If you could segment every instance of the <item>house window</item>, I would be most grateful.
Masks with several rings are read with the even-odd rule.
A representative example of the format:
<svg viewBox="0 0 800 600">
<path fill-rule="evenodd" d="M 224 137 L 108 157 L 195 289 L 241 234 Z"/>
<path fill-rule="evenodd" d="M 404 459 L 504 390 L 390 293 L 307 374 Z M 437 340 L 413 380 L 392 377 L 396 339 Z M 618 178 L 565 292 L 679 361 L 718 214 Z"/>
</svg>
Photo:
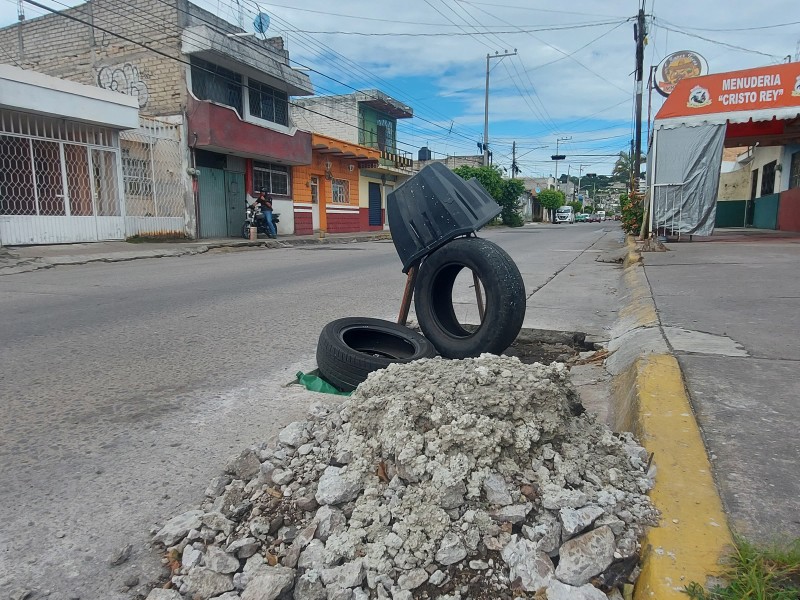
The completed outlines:
<svg viewBox="0 0 800 600">
<path fill-rule="evenodd" d="M 349 181 L 338 179 L 332 179 L 332 201 L 335 203 L 349 204 Z"/>
<path fill-rule="evenodd" d="M 250 78 L 248 81 L 249 106 L 250 114 L 254 117 L 276 123 L 281 125 L 288 126 L 288 97 L 286 93 L 261 83 Z"/>
<path fill-rule="evenodd" d="M 763 166 L 761 185 L 761 196 L 769 195 L 774 193 L 775 183 L 775 176 L 777 161 L 773 161 Z"/>
<path fill-rule="evenodd" d="M 312 176 L 310 179 L 311 201 L 313 204 L 317 204 L 319 201 L 319 178 L 316 176 Z"/>
<path fill-rule="evenodd" d="M 148 196 L 152 195 L 152 183 L 149 160 L 131 157 L 129 149 L 122 149 L 122 165 L 125 194 L 127 196 Z"/>
<path fill-rule="evenodd" d="M 265 163 L 255 162 L 253 166 L 253 188 L 256 192 L 262 189 L 266 190 L 269 195 L 289 196 L 290 182 L 290 176 L 289 167 L 270 163 Z"/>
<path fill-rule="evenodd" d="M 242 76 L 232 71 L 196 57 L 191 57 L 191 68 L 192 92 L 199 100 L 206 100 L 218 103 L 234 108 L 241 117 L 243 113 L 242 92 Z"/>
<path fill-rule="evenodd" d="M 393 122 L 388 119 L 379 118 L 377 121 L 377 126 L 378 148 L 382 151 L 394 152 L 395 147 Z"/>
<path fill-rule="evenodd" d="M 800 151 L 793 153 L 791 160 L 790 173 L 789 184 L 789 188 L 800 188 Z"/>
</svg>

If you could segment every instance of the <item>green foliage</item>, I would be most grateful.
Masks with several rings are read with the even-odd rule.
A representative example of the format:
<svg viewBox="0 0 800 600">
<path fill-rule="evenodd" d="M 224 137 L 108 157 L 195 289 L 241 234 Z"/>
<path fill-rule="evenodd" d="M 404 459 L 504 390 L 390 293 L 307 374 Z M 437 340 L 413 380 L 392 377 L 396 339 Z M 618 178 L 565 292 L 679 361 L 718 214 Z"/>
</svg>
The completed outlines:
<svg viewBox="0 0 800 600">
<path fill-rule="evenodd" d="M 582 208 L 582 202 L 578 201 L 572 201 L 574 202 L 569 202 L 567 205 L 572 207 L 575 214 L 583 212 Z"/>
<path fill-rule="evenodd" d="M 560 190 L 545 189 L 538 193 L 538 200 L 543 207 L 550 210 L 555 210 L 565 204 L 565 194 Z"/>
<path fill-rule="evenodd" d="M 728 583 L 724 586 L 718 585 L 707 591 L 700 584 L 693 582 L 684 588 L 684 592 L 693 600 L 738 600 L 742 599 L 765 600 L 795 600 L 800 597 L 800 538 L 783 547 L 760 548 L 741 538 L 736 538 L 736 550 L 723 577 Z"/>
<path fill-rule="evenodd" d="M 626 194 L 620 194 L 620 206 L 622 218 L 621 221 L 623 229 L 626 233 L 633 234 L 639 234 L 642 223 L 644 204 L 642 195 L 634 195 L 630 197 Z"/>
<path fill-rule="evenodd" d="M 464 165 L 453 170 L 457 175 L 466 180 L 476 178 L 501 207 L 502 211 L 500 216 L 503 224 L 512 227 L 522 226 L 524 222 L 521 212 L 521 207 L 519 199 L 525 192 L 524 185 L 521 180 L 513 179 L 503 179 L 498 169 L 491 166 L 473 167 Z"/>
</svg>

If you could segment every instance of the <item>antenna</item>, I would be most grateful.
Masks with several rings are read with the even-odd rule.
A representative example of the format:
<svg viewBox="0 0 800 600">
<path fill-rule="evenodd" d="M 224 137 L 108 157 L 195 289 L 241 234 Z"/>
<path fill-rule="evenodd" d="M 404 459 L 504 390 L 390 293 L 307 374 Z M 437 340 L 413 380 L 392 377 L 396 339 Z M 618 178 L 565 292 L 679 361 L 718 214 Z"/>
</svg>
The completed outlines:
<svg viewBox="0 0 800 600">
<path fill-rule="evenodd" d="M 25 20 L 24 8 L 24 4 L 23 0 L 18 0 L 18 26 L 17 30 L 18 36 L 18 51 L 19 59 L 20 63 L 24 62 L 24 48 L 23 41 L 22 24 Z"/>
</svg>

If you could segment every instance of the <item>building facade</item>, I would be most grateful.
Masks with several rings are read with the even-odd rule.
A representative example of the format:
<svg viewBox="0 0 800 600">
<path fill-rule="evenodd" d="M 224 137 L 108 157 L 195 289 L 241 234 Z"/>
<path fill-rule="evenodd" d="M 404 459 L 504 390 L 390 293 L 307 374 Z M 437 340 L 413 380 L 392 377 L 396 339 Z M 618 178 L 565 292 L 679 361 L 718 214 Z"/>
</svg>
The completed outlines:
<svg viewBox="0 0 800 600">
<path fill-rule="evenodd" d="M 295 99 L 291 108 L 293 118 L 299 127 L 347 143 L 379 151 L 379 157 L 357 160 L 358 182 L 359 231 L 386 229 L 386 196 L 413 174 L 413 162 L 410 156 L 397 150 L 397 120 L 413 117 L 413 109 L 378 90 L 365 90 L 350 94 L 334 96 L 319 96 Z"/>
<path fill-rule="evenodd" d="M 186 1 L 142 0 L 93 0 L 63 12 L 71 18 L 52 14 L 0 29 L 0 44 L 21 67 L 135 97 L 142 120 L 139 127 L 121 136 L 124 193 L 130 222 L 126 235 L 175 235 L 191 237 L 224 237 L 240 234 L 248 195 L 264 187 L 274 196 L 277 211 L 284 209 L 280 232 L 292 233 L 292 168 L 311 162 L 311 135 L 295 127 L 289 111 L 289 98 L 314 92 L 307 74 L 292 69 L 281 38 L 258 40 L 226 21 Z"/>
</svg>

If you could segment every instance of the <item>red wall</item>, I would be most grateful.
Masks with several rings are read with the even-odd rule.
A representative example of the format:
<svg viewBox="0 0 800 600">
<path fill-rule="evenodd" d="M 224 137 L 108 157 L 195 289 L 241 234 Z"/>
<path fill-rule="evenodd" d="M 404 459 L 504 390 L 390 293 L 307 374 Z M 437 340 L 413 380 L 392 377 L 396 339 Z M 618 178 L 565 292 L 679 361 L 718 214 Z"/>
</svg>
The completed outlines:
<svg viewBox="0 0 800 600">
<path fill-rule="evenodd" d="M 800 188 L 793 188 L 780 194 L 779 206 L 777 222 L 777 229 L 784 231 L 800 232 Z"/>
<path fill-rule="evenodd" d="M 383 225 L 373 226 L 369 225 L 369 209 L 364 207 L 360 207 L 359 215 L 360 227 L 360 231 L 376 231 L 383 230 Z M 384 223 L 385 221 L 385 213 L 383 209 L 381 211 L 381 222 Z"/>
<path fill-rule="evenodd" d="M 195 100 L 190 94 L 188 104 L 188 127 L 190 138 L 196 148 L 212 147 L 219 150 L 253 155 L 261 157 L 266 161 L 277 160 L 292 164 L 310 164 L 312 153 L 310 133 L 299 130 L 292 136 L 250 123 L 241 120 L 235 111 L 229 108 L 203 101 Z"/>
<path fill-rule="evenodd" d="M 327 231 L 330 233 L 347 233 L 360 231 L 359 224 L 359 213 L 354 211 L 348 214 L 334 213 L 327 213 Z"/>
<path fill-rule="evenodd" d="M 313 229 L 312 214 L 309 212 L 300 212 L 294 211 L 294 235 L 313 235 Z"/>
</svg>

